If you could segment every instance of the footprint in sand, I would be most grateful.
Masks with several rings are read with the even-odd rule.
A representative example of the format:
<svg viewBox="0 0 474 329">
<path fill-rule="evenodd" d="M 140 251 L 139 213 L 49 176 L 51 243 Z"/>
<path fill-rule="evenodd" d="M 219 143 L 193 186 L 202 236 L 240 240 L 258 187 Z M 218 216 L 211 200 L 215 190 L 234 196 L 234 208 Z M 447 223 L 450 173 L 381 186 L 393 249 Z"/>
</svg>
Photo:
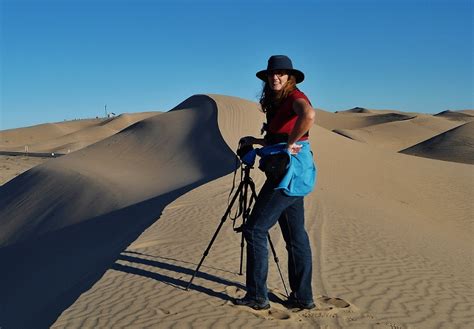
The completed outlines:
<svg viewBox="0 0 474 329">
<path fill-rule="evenodd" d="M 331 305 L 337 308 L 347 308 L 352 305 L 351 304 L 340 298 L 328 297 L 326 296 L 322 296 L 317 299 L 318 302 L 326 304 Z"/>
<path fill-rule="evenodd" d="M 279 320 L 287 320 L 291 318 L 292 318 L 292 314 L 289 312 L 284 310 L 280 310 L 275 308 L 270 308 L 270 310 L 268 310 L 268 314 L 271 318 Z"/>
<path fill-rule="evenodd" d="M 156 313 L 160 315 L 170 315 L 171 313 L 171 311 L 166 309 L 160 308 L 155 308 Z"/>
</svg>

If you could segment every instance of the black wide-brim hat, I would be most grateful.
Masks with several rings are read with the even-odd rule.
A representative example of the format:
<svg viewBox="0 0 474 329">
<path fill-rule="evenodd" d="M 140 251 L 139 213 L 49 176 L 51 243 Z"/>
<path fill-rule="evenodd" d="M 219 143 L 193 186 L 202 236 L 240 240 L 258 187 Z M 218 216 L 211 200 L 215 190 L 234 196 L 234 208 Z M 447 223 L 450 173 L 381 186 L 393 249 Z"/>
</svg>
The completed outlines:
<svg viewBox="0 0 474 329">
<path fill-rule="evenodd" d="M 292 60 L 287 56 L 283 55 L 272 55 L 268 60 L 267 70 L 262 70 L 256 73 L 256 76 L 263 81 L 267 81 L 267 72 L 277 70 L 287 70 L 290 74 L 294 75 L 296 79 L 296 83 L 301 83 L 304 79 L 304 73 L 298 70 L 293 68 Z"/>
</svg>

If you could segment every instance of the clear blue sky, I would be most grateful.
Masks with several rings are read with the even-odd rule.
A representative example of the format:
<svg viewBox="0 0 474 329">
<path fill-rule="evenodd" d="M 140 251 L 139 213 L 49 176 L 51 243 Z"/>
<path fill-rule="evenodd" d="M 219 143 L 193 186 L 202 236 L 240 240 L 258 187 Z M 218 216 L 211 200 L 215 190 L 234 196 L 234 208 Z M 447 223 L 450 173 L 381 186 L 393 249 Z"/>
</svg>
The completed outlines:
<svg viewBox="0 0 474 329">
<path fill-rule="evenodd" d="M 215 0 L 135 1 L 89 0 L 1 0 L 1 104 L 0 129 L 5 129 L 67 119 L 94 117 L 104 115 L 104 105 L 116 113 L 156 110 L 167 111 L 191 95 L 202 93 L 216 93 L 257 100 L 261 85 L 255 76 L 256 71 L 265 68 L 268 57 L 273 54 L 288 54 L 293 60 L 294 66 L 306 73 L 306 80 L 299 86 L 310 98 L 314 106 L 330 111 L 342 110 L 358 106 L 373 108 L 436 113 L 444 110 L 473 108 L 473 2 L 469 0 L 349 0 L 301 1 L 257 0 L 249 1 Z"/>
</svg>

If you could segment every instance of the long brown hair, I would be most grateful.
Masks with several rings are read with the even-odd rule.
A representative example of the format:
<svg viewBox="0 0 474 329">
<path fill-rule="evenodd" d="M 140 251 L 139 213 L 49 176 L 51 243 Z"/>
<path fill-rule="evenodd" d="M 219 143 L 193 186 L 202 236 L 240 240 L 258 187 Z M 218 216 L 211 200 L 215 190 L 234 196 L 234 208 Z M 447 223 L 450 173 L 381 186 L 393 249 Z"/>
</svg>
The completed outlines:
<svg viewBox="0 0 474 329">
<path fill-rule="evenodd" d="M 296 89 L 296 79 L 294 75 L 289 74 L 288 80 L 280 91 L 273 91 L 270 87 L 268 81 L 264 81 L 259 103 L 261 104 L 261 108 L 264 113 L 276 108 L 281 104 L 292 91 Z"/>
</svg>

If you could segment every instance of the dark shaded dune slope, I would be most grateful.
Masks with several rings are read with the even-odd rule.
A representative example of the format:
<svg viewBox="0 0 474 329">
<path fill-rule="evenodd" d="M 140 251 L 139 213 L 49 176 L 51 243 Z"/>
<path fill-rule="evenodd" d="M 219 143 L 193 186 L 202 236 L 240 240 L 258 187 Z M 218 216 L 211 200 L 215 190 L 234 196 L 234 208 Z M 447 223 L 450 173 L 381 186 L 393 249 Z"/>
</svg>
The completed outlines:
<svg viewBox="0 0 474 329">
<path fill-rule="evenodd" d="M 348 110 L 340 111 L 336 111 L 335 113 L 345 114 L 356 113 L 374 113 L 369 110 L 365 108 L 361 107 L 355 107 L 353 108 Z"/>
<path fill-rule="evenodd" d="M 435 159 L 470 164 L 474 164 L 474 154 L 473 150 L 474 146 L 474 122 L 470 122 L 457 127 L 436 136 L 413 146 L 400 151 L 400 153 Z"/>
<path fill-rule="evenodd" d="M 379 114 L 367 117 L 367 121 L 368 125 L 374 125 L 386 123 L 391 122 L 408 120 L 416 118 L 416 116 L 402 114 L 396 113 L 387 113 L 385 114 Z"/>
<path fill-rule="evenodd" d="M 453 111 L 447 110 L 436 114 L 434 116 L 445 118 L 451 120 L 459 121 L 463 121 L 467 122 L 474 121 L 474 115 L 469 114 L 467 109 L 465 113 L 461 111 Z"/>
</svg>

